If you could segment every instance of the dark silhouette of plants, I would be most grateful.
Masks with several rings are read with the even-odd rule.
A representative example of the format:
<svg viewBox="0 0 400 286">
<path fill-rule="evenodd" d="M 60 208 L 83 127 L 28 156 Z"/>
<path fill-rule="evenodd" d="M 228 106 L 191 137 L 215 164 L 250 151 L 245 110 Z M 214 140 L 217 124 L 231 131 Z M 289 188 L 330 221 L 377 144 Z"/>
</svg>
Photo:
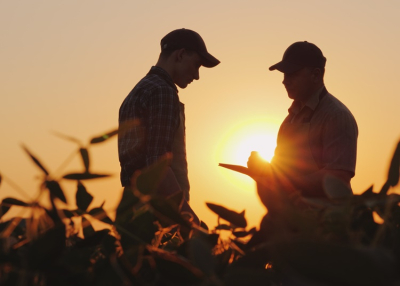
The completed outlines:
<svg viewBox="0 0 400 286">
<path fill-rule="evenodd" d="M 246 229 L 245 211 L 237 212 L 216 204 L 206 203 L 210 210 L 218 215 L 218 224 L 211 230 L 203 223 L 197 225 L 181 210 L 183 197 L 181 192 L 166 198 L 157 196 L 155 191 L 171 159 L 168 154 L 150 167 L 134 174 L 132 187 L 123 189 L 114 220 L 110 219 L 102 204 L 92 208 L 93 195 L 89 193 L 84 185 L 83 181 L 108 177 L 110 175 L 91 172 L 89 150 L 91 145 L 105 142 L 117 134 L 118 129 L 90 139 L 87 145 L 72 137 L 56 133 L 60 137 L 78 145 L 78 149 L 52 174 L 26 146 L 22 147 L 43 175 L 38 198 L 28 201 L 24 201 L 9 197 L 2 200 L 0 207 L 2 220 L 11 207 L 31 208 L 31 216 L 27 218 L 17 216 L 0 223 L 0 285 L 394 285 L 399 282 L 400 240 L 400 195 L 388 192 L 399 182 L 400 142 L 396 148 L 390 164 L 387 181 L 379 192 L 375 193 L 372 186 L 360 195 L 345 196 L 348 192 L 347 187 L 333 178 L 326 178 L 324 189 L 328 199 L 324 200 L 302 198 L 297 191 L 289 193 L 281 192 L 273 196 L 271 211 L 265 215 L 259 228 Z M 77 185 L 75 199 L 75 207 L 68 207 L 64 191 L 59 184 L 60 180 L 75 180 Z M 56 176 L 76 154 L 82 158 L 83 171 Z M 91 222 L 94 218 L 107 225 L 102 229 L 96 231 Z M 9 179 L 0 175 L 0 184 L 8 181 L 17 191 L 24 193 Z M 39 198 L 47 194 L 51 206 L 40 204 Z M 384 222 L 380 225 L 374 221 L 375 212 Z M 221 239 L 221 232 L 228 234 L 228 239 Z"/>
</svg>

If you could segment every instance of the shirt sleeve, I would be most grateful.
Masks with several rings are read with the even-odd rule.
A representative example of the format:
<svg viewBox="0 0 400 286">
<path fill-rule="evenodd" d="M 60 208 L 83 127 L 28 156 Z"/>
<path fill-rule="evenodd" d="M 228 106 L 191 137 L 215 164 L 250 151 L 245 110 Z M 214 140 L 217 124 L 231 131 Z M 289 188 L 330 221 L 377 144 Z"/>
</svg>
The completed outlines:
<svg viewBox="0 0 400 286">
<path fill-rule="evenodd" d="M 172 146 L 175 134 L 180 122 L 179 113 L 179 99 L 176 93 L 171 88 L 162 86 L 151 91 L 147 98 L 146 106 L 147 105 L 146 127 L 147 131 L 146 150 L 146 165 L 149 166 L 155 162 L 166 153 L 172 151 Z"/>
<path fill-rule="evenodd" d="M 325 169 L 350 171 L 354 177 L 355 172 L 357 148 L 358 128 L 355 119 L 349 112 L 342 111 L 333 115 L 325 124 L 322 140 L 323 151 L 322 149 L 322 161 Z"/>
</svg>

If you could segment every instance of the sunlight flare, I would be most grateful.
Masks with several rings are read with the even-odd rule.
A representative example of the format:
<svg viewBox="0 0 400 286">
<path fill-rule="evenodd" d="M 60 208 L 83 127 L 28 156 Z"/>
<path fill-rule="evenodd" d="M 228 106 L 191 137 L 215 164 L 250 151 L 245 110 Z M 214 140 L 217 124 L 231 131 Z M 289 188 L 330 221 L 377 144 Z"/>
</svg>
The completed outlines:
<svg viewBox="0 0 400 286">
<path fill-rule="evenodd" d="M 271 161 L 276 145 L 276 138 L 272 134 L 254 133 L 255 134 L 250 134 L 239 142 L 238 141 L 235 147 L 234 146 L 235 151 L 234 155 L 234 161 L 242 165 L 247 165 L 247 160 L 249 156 L 252 151 L 257 151 L 264 160 Z"/>
<path fill-rule="evenodd" d="M 252 119 L 233 126 L 222 138 L 216 152 L 216 156 L 217 163 L 226 163 L 247 166 L 247 161 L 252 151 L 258 151 L 261 157 L 268 161 L 271 161 L 276 147 L 276 138 L 279 126 L 279 122 L 275 122 L 270 119 L 261 118 L 263 119 Z M 242 174 L 229 170 L 221 170 L 225 178 L 235 185 L 243 189 L 253 188 L 254 186 L 252 179 Z"/>
</svg>

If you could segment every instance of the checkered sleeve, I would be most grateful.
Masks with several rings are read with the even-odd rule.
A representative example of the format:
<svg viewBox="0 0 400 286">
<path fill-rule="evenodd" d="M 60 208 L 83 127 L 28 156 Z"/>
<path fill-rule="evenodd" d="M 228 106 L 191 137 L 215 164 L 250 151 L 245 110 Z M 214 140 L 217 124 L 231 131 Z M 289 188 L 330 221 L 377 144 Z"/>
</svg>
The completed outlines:
<svg viewBox="0 0 400 286">
<path fill-rule="evenodd" d="M 157 161 L 157 159 L 166 153 L 172 151 L 172 146 L 175 134 L 180 122 L 179 115 L 179 99 L 175 91 L 173 91 L 170 87 L 164 86 L 159 86 L 152 90 L 146 98 L 147 112 L 148 112 L 146 125 L 148 129 L 147 135 L 146 154 L 146 165 L 148 166 Z"/>
</svg>

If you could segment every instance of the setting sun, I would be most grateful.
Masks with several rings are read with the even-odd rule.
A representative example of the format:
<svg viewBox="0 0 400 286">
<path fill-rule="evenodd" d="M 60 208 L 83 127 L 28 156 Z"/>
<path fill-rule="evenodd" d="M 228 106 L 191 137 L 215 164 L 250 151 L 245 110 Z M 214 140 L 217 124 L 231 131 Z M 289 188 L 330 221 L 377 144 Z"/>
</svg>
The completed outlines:
<svg viewBox="0 0 400 286">
<path fill-rule="evenodd" d="M 265 160 L 269 161 L 272 159 L 276 145 L 276 139 L 278 128 L 278 124 L 265 119 L 256 119 L 247 121 L 232 127 L 223 138 L 217 155 L 217 159 L 227 161 L 223 163 L 229 163 L 241 165 L 246 165 L 249 156 L 252 151 L 257 151 Z"/>
<path fill-rule="evenodd" d="M 279 122 L 274 122 L 269 119 L 259 118 L 246 121 L 236 125 L 233 125 L 231 129 L 222 137 L 215 157 L 218 163 L 224 163 L 247 166 L 247 161 L 252 151 L 257 151 L 265 160 L 269 161 L 272 159 L 276 145 L 276 138 L 279 126 Z M 229 182 L 243 189 L 247 189 L 252 188 L 253 181 L 248 177 L 239 173 L 221 168 L 221 171 Z"/>
<path fill-rule="evenodd" d="M 233 147 L 235 150 L 235 154 L 231 154 L 235 157 L 235 162 L 239 162 L 241 164 L 246 164 L 247 160 L 249 156 L 252 151 L 257 151 L 264 160 L 271 161 L 276 145 L 276 140 L 275 136 L 271 134 L 253 133 L 254 134 L 249 134 L 239 142 Z"/>
</svg>

